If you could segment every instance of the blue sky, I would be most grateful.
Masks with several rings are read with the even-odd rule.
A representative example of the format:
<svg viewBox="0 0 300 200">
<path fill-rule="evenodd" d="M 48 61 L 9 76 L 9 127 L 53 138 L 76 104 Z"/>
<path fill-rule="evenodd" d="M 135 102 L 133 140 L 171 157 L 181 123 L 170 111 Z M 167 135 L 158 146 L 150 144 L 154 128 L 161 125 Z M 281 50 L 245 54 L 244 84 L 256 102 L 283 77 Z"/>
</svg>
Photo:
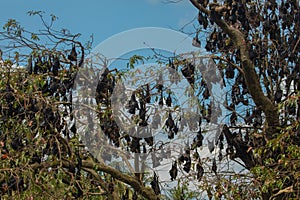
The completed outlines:
<svg viewBox="0 0 300 200">
<path fill-rule="evenodd" d="M 104 40 L 115 34 L 134 28 L 143 27 L 157 27 L 170 28 L 174 30 L 179 30 L 185 24 L 191 20 L 196 16 L 197 12 L 188 0 L 184 0 L 179 3 L 163 3 L 164 0 L 91 0 L 86 1 L 80 0 L 66 0 L 62 1 L 58 0 L 12 0 L 1 1 L 1 8 L 0 25 L 3 26 L 6 21 L 11 18 L 20 22 L 22 26 L 30 30 L 34 30 L 43 27 L 38 17 L 32 17 L 28 16 L 27 12 L 32 10 L 37 11 L 44 11 L 46 16 L 53 14 L 59 17 L 55 27 L 59 30 L 62 28 L 67 28 L 73 33 L 82 33 L 81 41 L 85 42 L 92 33 L 94 37 L 93 47 Z"/>
</svg>

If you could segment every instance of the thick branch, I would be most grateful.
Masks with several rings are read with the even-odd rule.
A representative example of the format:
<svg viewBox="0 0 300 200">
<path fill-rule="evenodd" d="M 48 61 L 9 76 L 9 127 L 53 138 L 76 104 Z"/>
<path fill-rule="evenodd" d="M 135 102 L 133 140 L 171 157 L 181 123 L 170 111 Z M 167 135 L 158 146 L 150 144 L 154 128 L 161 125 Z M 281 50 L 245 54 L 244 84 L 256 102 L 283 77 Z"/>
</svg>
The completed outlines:
<svg viewBox="0 0 300 200">
<path fill-rule="evenodd" d="M 98 171 L 102 171 L 109 174 L 114 178 L 118 180 L 131 186 L 133 189 L 139 193 L 144 197 L 150 200 L 157 200 L 159 199 L 152 189 L 144 187 L 136 178 L 123 173 L 109 166 L 102 163 L 97 163 L 91 160 L 82 160 L 82 168 L 86 171 L 92 172 L 91 171 L 90 169 Z M 31 168 L 36 169 L 44 168 L 53 167 L 61 165 L 66 168 L 69 168 L 70 164 L 71 164 L 70 161 L 54 161 L 50 163 L 44 163 L 40 164 L 36 163 L 31 165 Z M 113 195 L 108 195 L 111 196 Z"/>
<path fill-rule="evenodd" d="M 249 169 L 250 169 L 256 165 L 253 155 L 253 153 L 250 149 L 249 151 L 250 146 L 245 142 L 240 140 L 235 136 L 237 135 L 232 134 L 229 129 L 226 125 L 224 125 L 222 133 L 224 134 L 229 145 L 232 145 L 236 150 L 235 156 L 241 159 L 244 163 L 246 168 Z"/>
<path fill-rule="evenodd" d="M 277 112 L 277 108 L 273 102 L 269 98 L 265 96 L 263 92 L 260 84 L 258 75 L 256 74 L 255 67 L 253 63 L 249 57 L 249 54 L 246 41 L 245 42 L 245 37 L 243 33 L 237 29 L 228 25 L 221 17 L 219 18 L 211 15 L 211 13 L 217 13 L 216 9 L 221 6 L 217 6 L 214 4 L 211 8 L 214 12 L 206 9 L 195 0 L 190 0 L 192 4 L 202 12 L 207 13 L 211 19 L 230 37 L 235 44 L 236 48 L 240 50 L 242 67 L 244 73 L 243 73 L 245 80 L 247 86 L 255 104 L 265 113 L 266 117 L 267 126 L 266 127 L 266 138 L 271 139 L 277 131 L 277 127 L 279 126 L 279 117 Z"/>
<path fill-rule="evenodd" d="M 99 181 L 101 188 L 105 190 L 106 194 L 108 197 L 108 198 L 116 200 L 117 200 L 121 199 L 116 195 L 118 194 L 112 193 L 114 194 L 110 194 L 108 189 L 106 185 L 103 180 L 102 180 L 100 176 L 95 170 L 88 168 L 83 168 L 83 170 L 89 173 L 95 178 L 96 178 L 97 181 Z"/>
<path fill-rule="evenodd" d="M 191 3 L 198 9 L 202 12 L 205 13 L 209 15 L 210 13 L 210 11 L 205 8 L 200 4 L 199 4 L 197 0 L 190 0 Z"/>
<path fill-rule="evenodd" d="M 87 168 L 93 169 L 97 170 L 102 171 L 109 174 L 113 177 L 120 181 L 125 183 L 133 187 L 135 191 L 136 191 L 142 195 L 146 198 L 150 200 L 155 200 L 159 199 L 152 190 L 152 189 L 144 187 L 136 178 L 123 173 L 111 167 L 101 163 L 97 163 L 91 160 L 86 160 L 82 161 L 82 167 Z"/>
<path fill-rule="evenodd" d="M 273 195 L 272 196 L 270 199 L 272 199 L 276 197 L 285 193 L 292 193 L 296 191 L 293 190 L 293 186 L 288 186 L 290 187 L 287 187 L 283 189 L 280 190 L 280 191 Z"/>
</svg>

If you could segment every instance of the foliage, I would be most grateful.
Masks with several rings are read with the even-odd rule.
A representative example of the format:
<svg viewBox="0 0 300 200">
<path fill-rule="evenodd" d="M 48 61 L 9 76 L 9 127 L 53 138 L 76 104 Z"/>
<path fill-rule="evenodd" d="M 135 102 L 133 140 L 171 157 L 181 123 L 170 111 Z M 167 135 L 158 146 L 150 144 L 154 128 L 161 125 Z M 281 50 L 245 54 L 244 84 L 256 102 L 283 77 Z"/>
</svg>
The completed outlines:
<svg viewBox="0 0 300 200">
<path fill-rule="evenodd" d="M 72 104 L 72 89 L 78 68 L 82 66 L 85 49 L 77 39 L 79 35 L 73 35 L 65 31 L 54 31 L 52 22 L 57 18 L 52 16 L 50 25 L 46 24 L 40 12 L 31 12 L 30 15 L 39 15 L 46 29 L 35 33 L 31 33 L 20 26 L 16 20 L 9 20 L 4 26 L 5 31 L 1 33 L 1 40 L 7 42 L 3 56 L 1 50 L 0 87 L 0 146 L 1 150 L 0 191 L 1 198 L 8 199 L 69 199 L 73 198 L 90 199 L 118 199 L 126 193 L 138 197 L 138 194 L 129 187 L 132 183 L 140 194 L 146 197 L 151 196 L 151 190 L 141 185 L 130 176 L 122 175 L 119 171 L 98 162 L 84 147 L 76 130 L 74 114 Z M 18 59 L 5 56 L 11 49 L 18 50 Z M 72 46 L 71 52 L 64 49 Z M 121 183 L 118 179 L 124 180 Z"/>
<path fill-rule="evenodd" d="M 299 131 L 298 127 L 299 119 L 299 80 L 300 76 L 299 67 L 299 28 L 300 24 L 299 9 L 299 1 L 292 0 L 282 1 L 214 1 L 203 1 L 189 0 L 199 10 L 198 21 L 200 26 L 198 32 L 202 30 L 208 30 L 205 48 L 214 54 L 215 61 L 223 72 L 225 83 L 231 90 L 230 98 L 224 103 L 231 112 L 231 126 L 235 126 L 238 121 L 241 127 L 233 127 L 229 130 L 242 133 L 241 137 L 232 136 L 228 130 L 226 138 L 228 144 L 234 147 L 234 157 L 241 159 L 247 169 L 251 170 L 255 176 L 260 186 L 262 199 L 267 199 L 271 198 L 280 199 L 292 197 L 299 198 L 299 178 L 295 171 L 299 170 L 299 159 L 294 157 L 299 150 Z M 244 125 L 248 127 L 245 131 L 241 131 Z M 250 98 L 250 101 L 243 101 Z"/>
<path fill-rule="evenodd" d="M 30 32 L 21 27 L 16 20 L 11 19 L 4 26 L 4 31 L 0 33 L 1 41 L 6 41 L 6 49 L 1 62 L 0 81 L 0 130 L 1 168 L 0 173 L 1 195 L 5 198 L 13 198 L 22 199 L 33 198 L 67 199 L 72 198 L 93 199 L 155 199 L 162 198 L 187 199 L 202 196 L 211 198 L 242 199 L 268 199 L 299 198 L 299 119 L 300 113 L 299 88 L 300 68 L 299 55 L 299 30 L 300 22 L 299 3 L 295 0 L 277 1 L 205 1 L 189 0 L 199 11 L 196 38 L 197 42 L 199 34 L 207 34 L 205 48 L 212 53 L 210 57 L 218 68 L 214 69 L 216 74 L 220 74 L 225 93 L 223 105 L 229 114 L 222 120 L 224 124 L 212 140 L 208 142 L 209 156 L 204 156 L 204 138 L 211 131 L 207 125 L 219 123 L 217 114 L 221 109 L 215 107 L 210 91 L 212 83 L 208 82 L 197 62 L 202 59 L 200 54 L 193 58 L 177 56 L 166 58 L 160 58 L 156 61 L 167 66 L 179 75 L 168 77 L 170 83 L 175 84 L 184 79 L 189 87 L 184 89 L 184 93 L 190 97 L 186 102 L 196 108 L 192 113 L 185 114 L 169 83 L 164 81 L 163 70 L 152 76 L 157 78 L 150 83 L 144 84 L 129 93 L 119 81 L 131 78 L 142 72 L 137 69 L 133 74 L 118 68 L 110 69 L 104 61 L 102 74 L 98 81 L 94 99 L 84 99 L 84 104 L 90 109 L 90 104 L 97 103 L 95 118 L 103 131 L 87 143 L 102 147 L 98 150 L 102 156 L 96 156 L 87 145 L 82 143 L 83 137 L 79 132 L 85 130 L 90 130 L 89 124 L 83 124 L 83 130 L 78 130 L 80 118 L 74 110 L 74 91 L 73 84 L 79 70 L 86 72 L 82 85 L 98 74 L 92 66 L 84 66 L 83 61 L 88 50 L 78 40 L 79 34 L 72 35 L 68 30 L 54 31 L 53 22 L 58 18 L 51 16 L 50 25 L 45 22 L 41 12 L 28 12 L 31 15 L 40 17 L 45 29 L 38 32 Z M 134 126 L 124 131 L 118 124 L 112 108 L 113 91 L 118 91 L 122 98 L 116 100 L 126 109 L 121 110 L 127 118 L 132 119 Z M 154 136 L 141 138 L 135 137 L 132 133 L 149 124 L 162 127 L 162 134 L 168 137 L 167 141 L 158 141 Z M 172 159 L 170 170 L 171 183 L 179 183 L 166 192 L 156 173 L 157 166 Z M 138 62 L 146 62 L 147 58 L 136 54 L 128 61 L 127 70 L 132 72 Z M 118 170 L 107 163 L 113 164 L 119 155 L 125 160 L 127 169 Z M 169 148 L 168 144 L 175 141 L 186 142 L 181 149 Z M 145 153 L 141 155 L 135 154 L 132 167 L 127 153 Z M 145 155 L 150 157 L 152 167 L 145 167 Z M 13 57 L 6 57 L 11 50 L 15 52 Z M 162 112 L 151 112 L 153 107 Z M 22 64 L 27 66 L 19 68 Z"/>
</svg>

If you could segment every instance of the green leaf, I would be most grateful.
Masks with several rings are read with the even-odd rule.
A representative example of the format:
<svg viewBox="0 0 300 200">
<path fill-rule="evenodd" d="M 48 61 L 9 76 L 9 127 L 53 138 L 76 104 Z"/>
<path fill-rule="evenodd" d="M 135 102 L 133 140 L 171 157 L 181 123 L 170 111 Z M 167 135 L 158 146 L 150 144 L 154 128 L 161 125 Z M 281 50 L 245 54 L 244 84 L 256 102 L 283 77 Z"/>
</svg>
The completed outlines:
<svg viewBox="0 0 300 200">
<path fill-rule="evenodd" d="M 44 12 L 40 11 L 28 11 L 27 13 L 29 16 L 40 15 Z"/>
<path fill-rule="evenodd" d="M 36 40 L 34 41 L 39 41 L 40 40 L 38 36 L 36 34 L 32 33 L 31 35 L 31 39 Z"/>
</svg>

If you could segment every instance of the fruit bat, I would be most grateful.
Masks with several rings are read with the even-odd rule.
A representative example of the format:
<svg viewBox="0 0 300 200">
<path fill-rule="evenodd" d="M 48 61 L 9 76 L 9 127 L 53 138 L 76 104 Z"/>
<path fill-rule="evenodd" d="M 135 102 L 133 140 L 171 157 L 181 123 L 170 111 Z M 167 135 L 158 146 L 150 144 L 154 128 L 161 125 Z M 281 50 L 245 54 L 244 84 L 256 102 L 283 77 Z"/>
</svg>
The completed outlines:
<svg viewBox="0 0 300 200">
<path fill-rule="evenodd" d="M 171 107 L 172 101 L 170 93 L 169 93 L 167 98 L 166 101 L 166 105 L 169 107 Z"/>
<path fill-rule="evenodd" d="M 204 173 L 204 169 L 200 163 L 199 161 L 196 166 L 197 172 L 197 180 L 200 181 L 201 181 L 202 178 Z"/>
<path fill-rule="evenodd" d="M 154 175 L 153 179 L 150 184 L 151 184 L 151 186 L 155 194 L 158 195 L 161 193 L 159 184 L 158 179 L 158 177 L 154 171 Z"/>
<path fill-rule="evenodd" d="M 129 108 L 128 112 L 131 114 L 135 114 L 136 109 L 137 109 L 139 108 L 138 103 L 135 96 L 135 94 L 134 92 L 131 96 L 131 98 L 129 102 Z"/>
<path fill-rule="evenodd" d="M 172 165 L 172 167 L 169 171 L 169 173 L 171 177 L 171 181 L 175 180 L 177 176 L 178 172 L 177 167 L 177 161 L 174 161 Z"/>
<path fill-rule="evenodd" d="M 72 49 L 70 55 L 68 55 L 68 59 L 72 61 L 77 61 L 77 54 L 76 49 L 74 44 L 72 47 Z"/>
<path fill-rule="evenodd" d="M 217 173 L 217 167 L 215 158 L 214 157 L 212 166 L 212 170 L 216 175 Z"/>
<path fill-rule="evenodd" d="M 188 156 L 185 163 L 183 167 L 183 170 L 188 173 L 190 172 L 191 166 L 191 158 L 192 157 Z"/>
</svg>

